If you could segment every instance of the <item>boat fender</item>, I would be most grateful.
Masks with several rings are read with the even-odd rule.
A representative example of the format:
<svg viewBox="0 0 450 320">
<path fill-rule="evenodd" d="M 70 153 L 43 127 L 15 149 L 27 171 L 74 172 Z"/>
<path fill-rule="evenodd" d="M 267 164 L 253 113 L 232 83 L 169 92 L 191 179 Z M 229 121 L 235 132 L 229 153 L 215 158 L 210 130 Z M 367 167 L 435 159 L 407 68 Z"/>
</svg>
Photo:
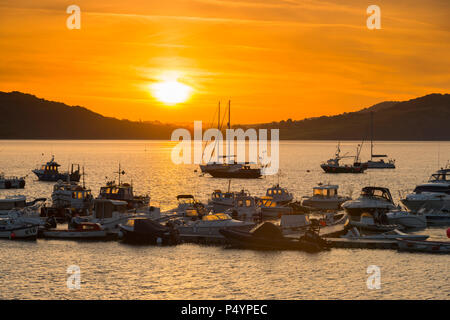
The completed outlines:
<svg viewBox="0 0 450 320">
<path fill-rule="evenodd" d="M 16 236 L 14 232 L 11 232 L 9 238 L 11 240 L 13 240 Z"/>
<path fill-rule="evenodd" d="M 122 239 L 124 235 L 122 231 L 119 231 L 118 234 L 118 238 L 121 239 Z"/>
<path fill-rule="evenodd" d="M 448 238 L 450 238 L 450 228 L 448 228 L 446 233 Z"/>
<path fill-rule="evenodd" d="M 160 245 L 162 244 L 162 240 L 159 236 L 156 240 L 156 242 L 159 246 Z"/>
</svg>

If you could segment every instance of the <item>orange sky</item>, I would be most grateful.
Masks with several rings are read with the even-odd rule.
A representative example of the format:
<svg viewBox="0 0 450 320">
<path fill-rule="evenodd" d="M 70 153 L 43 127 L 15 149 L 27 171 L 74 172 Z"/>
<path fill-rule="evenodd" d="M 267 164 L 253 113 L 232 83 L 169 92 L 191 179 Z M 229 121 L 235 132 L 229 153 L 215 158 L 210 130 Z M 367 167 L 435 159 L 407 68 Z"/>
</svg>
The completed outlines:
<svg viewBox="0 0 450 320">
<path fill-rule="evenodd" d="M 200 120 L 211 121 L 218 101 L 232 100 L 232 122 L 237 123 L 267 122 L 290 118 L 294 119 L 352 111 L 386 100 L 404 100 L 434 92 L 448 93 L 450 86 L 450 0 L 379 1 L 339 0 L 118 0 L 98 1 L 0 0 L 0 90 L 32 93 L 40 97 L 86 107 L 101 114 L 122 118 L 174 122 Z M 191 98 L 184 103 L 168 106 L 156 100 L 149 88 L 168 72 L 177 72 L 180 82 L 193 87 Z M 381 7 L 381 30 L 368 30 L 366 26 L 366 7 L 374 3 Z M 67 5 L 76 4 L 81 8 L 81 30 L 66 29 Z"/>
</svg>

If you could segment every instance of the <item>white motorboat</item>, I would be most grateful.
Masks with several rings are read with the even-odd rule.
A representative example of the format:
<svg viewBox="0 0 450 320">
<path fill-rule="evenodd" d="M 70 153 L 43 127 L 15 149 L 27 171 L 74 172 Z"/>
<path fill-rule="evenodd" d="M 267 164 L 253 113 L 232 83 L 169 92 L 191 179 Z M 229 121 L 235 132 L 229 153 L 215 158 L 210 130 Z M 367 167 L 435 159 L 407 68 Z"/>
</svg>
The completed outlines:
<svg viewBox="0 0 450 320">
<path fill-rule="evenodd" d="M 373 213 L 374 214 L 364 213 L 362 214 L 359 221 L 349 220 L 348 223 L 349 226 L 356 227 L 360 230 L 370 232 L 380 233 L 384 232 L 388 232 L 397 229 L 402 229 L 403 227 L 399 225 L 395 224 L 390 224 L 386 221 L 383 221 L 387 218 L 385 213 L 378 214 L 377 212 Z M 379 218 L 383 216 L 385 218 Z M 375 219 L 373 215 L 375 215 Z"/>
<path fill-rule="evenodd" d="M 277 184 L 267 189 L 266 193 L 266 197 L 270 197 L 274 200 L 273 201 L 280 205 L 287 204 L 293 201 L 294 198 L 291 192 L 290 194 L 286 188 L 283 188 L 278 185 L 280 184 Z"/>
<path fill-rule="evenodd" d="M 208 201 L 208 205 L 212 207 L 212 211 L 215 213 L 220 213 L 225 211 L 231 208 L 235 205 L 235 200 L 237 195 L 248 196 L 250 196 L 249 192 L 245 190 L 241 190 L 240 192 L 235 192 L 231 191 L 223 192 L 220 190 L 215 190 L 212 194 L 210 200 Z"/>
<path fill-rule="evenodd" d="M 355 200 L 351 200 L 347 201 L 342 204 L 342 208 L 354 219 L 360 218 L 363 213 L 385 213 L 396 208 L 389 190 L 388 188 L 378 187 L 364 187 L 359 197 Z"/>
<path fill-rule="evenodd" d="M 400 239 L 407 240 L 425 240 L 430 237 L 427 235 L 407 234 L 395 229 L 391 231 L 385 232 L 380 234 L 370 235 L 361 235 L 356 227 L 348 231 L 345 235 L 341 236 L 342 238 L 353 239 L 360 239 L 383 240 L 396 240 Z"/>
<path fill-rule="evenodd" d="M 416 212 L 423 208 L 428 210 L 435 209 L 439 210 L 445 207 L 450 207 L 450 168 L 443 168 L 432 175 L 427 183 L 421 184 L 414 189 L 413 193 L 409 194 L 403 199 L 401 201 L 409 210 Z"/>
<path fill-rule="evenodd" d="M 395 224 L 400 225 L 406 228 L 427 228 L 427 221 L 426 216 L 418 214 L 413 213 L 409 211 L 401 210 L 394 210 L 396 211 L 391 211 L 386 214 L 389 224 Z"/>
<path fill-rule="evenodd" d="M 36 239 L 38 232 L 38 226 L 34 224 L 25 221 L 19 217 L 14 218 L 9 216 L 5 216 L 0 218 L 0 238 L 15 239 Z"/>
<path fill-rule="evenodd" d="M 74 228 L 62 229 L 57 229 L 43 230 L 42 234 L 44 238 L 61 239 L 102 239 L 106 238 L 108 234 L 106 230 L 98 223 L 86 222 L 82 222 L 75 225 Z"/>
<path fill-rule="evenodd" d="M 256 198 L 245 194 L 236 194 L 234 204 L 232 208 L 228 209 L 225 213 L 229 214 L 233 219 L 244 221 L 251 221 L 253 222 L 261 220 L 262 216 L 261 208 L 257 204 Z"/>
<path fill-rule="evenodd" d="M 263 217 L 275 217 L 279 218 L 283 215 L 285 215 L 293 213 L 293 208 L 289 206 L 280 204 L 273 199 L 273 198 L 269 196 L 264 196 L 266 197 L 257 198 L 257 206 L 259 206 Z"/>
<path fill-rule="evenodd" d="M 331 184 L 324 185 L 320 184 L 313 188 L 313 195 L 310 197 L 304 197 L 301 204 L 306 207 L 310 207 L 325 210 L 336 210 L 340 209 L 342 204 L 347 201 L 352 199 L 350 197 L 342 196 L 338 196 L 338 185 L 329 185 Z"/>
<path fill-rule="evenodd" d="M 83 222 L 97 223 L 101 225 L 104 230 L 108 233 L 115 233 L 119 231 L 119 224 L 125 224 L 128 220 L 137 215 L 129 210 L 128 209 L 128 203 L 125 201 L 112 200 L 104 199 L 94 199 L 94 209 L 92 215 L 88 216 L 80 217 L 76 217 L 72 220 L 75 224 L 79 224 Z"/>
<path fill-rule="evenodd" d="M 210 214 L 204 215 L 195 220 L 183 219 L 174 220 L 174 226 L 179 232 L 180 238 L 187 241 L 200 238 L 209 240 L 220 239 L 225 239 L 220 233 L 219 230 L 228 229 L 235 229 L 250 230 L 255 224 L 252 222 L 241 221 L 233 219 L 227 214 L 223 213 L 217 213 L 215 214 Z"/>
</svg>

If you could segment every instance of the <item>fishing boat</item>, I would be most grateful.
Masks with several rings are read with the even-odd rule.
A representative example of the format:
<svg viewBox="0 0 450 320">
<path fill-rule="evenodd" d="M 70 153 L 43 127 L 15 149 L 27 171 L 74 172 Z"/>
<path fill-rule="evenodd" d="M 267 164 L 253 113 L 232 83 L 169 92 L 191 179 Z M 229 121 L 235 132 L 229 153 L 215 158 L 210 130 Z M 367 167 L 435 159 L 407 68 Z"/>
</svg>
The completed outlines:
<svg viewBox="0 0 450 320">
<path fill-rule="evenodd" d="M 352 199 L 350 197 L 342 196 L 338 195 L 338 185 L 334 185 L 328 184 L 324 185 L 319 182 L 319 185 L 313 188 L 313 195 L 309 197 L 304 197 L 301 203 L 303 206 L 315 208 L 325 210 L 337 210 L 341 208 L 342 203 Z"/>
<path fill-rule="evenodd" d="M 0 173 L 0 189 L 23 189 L 25 186 L 25 177 L 17 177 L 13 176 L 9 177 L 5 176 L 4 173 Z"/>
<path fill-rule="evenodd" d="M 371 155 L 370 160 L 369 160 L 364 164 L 366 164 L 368 169 L 394 169 L 396 168 L 394 159 L 388 159 L 387 161 L 383 160 L 388 157 L 386 154 L 374 154 L 373 151 L 373 139 L 374 135 L 373 134 L 374 130 L 373 129 L 373 111 L 370 112 L 371 118 Z M 380 160 L 375 160 L 378 159 Z"/>
<path fill-rule="evenodd" d="M 107 237 L 107 233 L 105 229 L 101 225 L 97 223 L 87 222 L 81 222 L 74 225 L 73 228 L 63 229 L 53 229 L 41 231 L 44 238 L 61 239 L 104 239 Z"/>
<path fill-rule="evenodd" d="M 220 230 L 220 232 L 232 245 L 239 247 L 253 249 L 278 250 L 296 250 L 310 252 L 318 252 L 324 250 L 327 246 L 327 242 L 323 239 L 314 231 L 309 231 L 299 238 L 289 237 L 285 237 L 279 228 L 272 223 L 268 222 L 265 222 L 258 225 L 249 232 L 237 230 Z"/>
<path fill-rule="evenodd" d="M 266 195 L 267 197 L 271 197 L 276 203 L 281 205 L 286 204 L 287 204 L 293 201 L 294 197 L 292 193 L 291 193 L 285 188 L 280 187 L 279 183 L 275 185 L 274 185 L 266 190 Z"/>
<path fill-rule="evenodd" d="M 340 153 L 340 145 L 338 142 L 337 150 L 334 158 L 327 160 L 327 162 L 321 164 L 321 168 L 327 173 L 363 173 L 367 168 L 367 164 L 362 164 L 359 160 L 359 155 L 361 150 L 362 144 L 357 146 L 357 152 L 355 156 L 345 156 L 347 155 L 341 156 Z M 341 164 L 340 161 L 345 158 L 354 158 L 354 164 Z"/>
<path fill-rule="evenodd" d="M 433 209 L 438 210 L 448 207 L 450 208 L 450 168 L 442 168 L 434 173 L 433 173 L 427 183 L 417 185 L 412 194 L 408 194 L 401 202 L 410 210 L 416 212 L 423 208 L 429 210 Z"/>
<path fill-rule="evenodd" d="M 93 202 L 93 197 L 90 189 L 87 189 L 84 185 L 82 186 L 75 182 L 65 182 L 60 180 L 53 186 L 52 199 L 52 206 L 56 208 L 71 208 L 78 212 L 88 212 L 92 208 Z"/>
<path fill-rule="evenodd" d="M 209 210 L 204 204 L 196 199 L 193 195 L 187 194 L 177 195 L 177 200 L 178 204 L 176 208 L 170 210 L 162 214 L 171 217 L 174 213 L 180 216 L 184 216 L 192 213 L 195 216 L 200 215 L 200 216 L 208 214 Z"/>
<path fill-rule="evenodd" d="M 354 219 L 359 217 L 365 213 L 373 213 L 377 212 L 379 214 L 385 213 L 392 210 L 396 208 L 389 190 L 388 188 L 380 187 L 374 187 L 370 186 L 362 188 L 362 191 L 359 197 L 355 200 L 351 200 L 347 201 L 342 204 L 342 208 Z"/>
<path fill-rule="evenodd" d="M 173 245 L 179 243 L 179 234 L 177 230 L 163 225 L 149 218 L 137 217 L 129 219 L 127 223 L 119 225 L 120 231 L 119 236 L 123 241 L 128 243 L 149 244 L 154 244 Z"/>
<path fill-rule="evenodd" d="M 85 218 L 87 222 L 96 223 L 100 224 L 104 230 L 108 233 L 114 233 L 118 232 L 120 224 L 124 224 L 131 218 L 136 214 L 128 209 L 128 203 L 124 201 L 105 199 L 94 199 L 94 208 L 91 216 L 85 217 L 78 217 L 78 221 L 82 220 L 82 218 Z"/>
<path fill-rule="evenodd" d="M 262 216 L 265 217 L 275 217 L 279 218 L 283 215 L 292 214 L 294 209 L 287 205 L 283 205 L 276 202 L 273 198 L 268 196 L 263 196 L 265 197 L 257 198 L 257 206 L 260 207 Z"/>
<path fill-rule="evenodd" d="M 120 164 L 119 163 L 118 178 L 119 176 L 118 183 L 110 181 L 105 184 L 107 185 L 100 188 L 100 193 L 97 199 L 105 199 L 122 201 L 126 201 L 129 209 L 136 208 L 140 208 L 147 207 L 150 202 L 150 198 L 148 195 L 138 196 L 134 195 L 133 186 L 132 184 L 126 183 L 121 182 L 121 175 L 125 175 L 125 171 L 121 170 Z"/>
<path fill-rule="evenodd" d="M 38 225 L 33 224 L 25 221 L 19 217 L 2 216 L 0 219 L 0 238 L 5 238 L 13 240 L 16 239 L 25 239 L 34 240 L 37 238 L 38 230 Z"/>
<path fill-rule="evenodd" d="M 40 181 L 56 181 L 60 180 L 67 181 L 73 181 L 78 182 L 81 176 L 80 171 L 80 164 L 71 164 L 71 172 L 59 172 L 59 168 L 61 165 L 54 161 L 54 155 L 51 160 L 37 169 L 32 170 L 36 175 Z"/>
<path fill-rule="evenodd" d="M 422 241 L 402 240 L 398 240 L 398 250 L 401 251 L 415 252 L 434 253 L 450 253 L 450 242 L 430 241 Z"/>
</svg>

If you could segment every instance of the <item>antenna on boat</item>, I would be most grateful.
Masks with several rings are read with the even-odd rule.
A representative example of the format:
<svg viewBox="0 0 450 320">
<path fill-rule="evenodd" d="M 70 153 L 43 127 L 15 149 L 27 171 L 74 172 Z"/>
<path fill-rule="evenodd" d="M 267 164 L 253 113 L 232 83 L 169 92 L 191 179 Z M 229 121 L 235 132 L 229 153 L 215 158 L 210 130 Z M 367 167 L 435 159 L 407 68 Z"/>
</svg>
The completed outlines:
<svg viewBox="0 0 450 320">
<path fill-rule="evenodd" d="M 231 180 L 230 178 L 228 181 L 228 194 L 230 192 Z"/>
<path fill-rule="evenodd" d="M 85 188 L 85 174 L 84 165 L 82 168 L 83 183 L 83 188 Z"/>
<path fill-rule="evenodd" d="M 118 178 L 118 183 L 120 187 L 120 180 L 121 172 L 120 161 L 119 163 Z"/>
</svg>

